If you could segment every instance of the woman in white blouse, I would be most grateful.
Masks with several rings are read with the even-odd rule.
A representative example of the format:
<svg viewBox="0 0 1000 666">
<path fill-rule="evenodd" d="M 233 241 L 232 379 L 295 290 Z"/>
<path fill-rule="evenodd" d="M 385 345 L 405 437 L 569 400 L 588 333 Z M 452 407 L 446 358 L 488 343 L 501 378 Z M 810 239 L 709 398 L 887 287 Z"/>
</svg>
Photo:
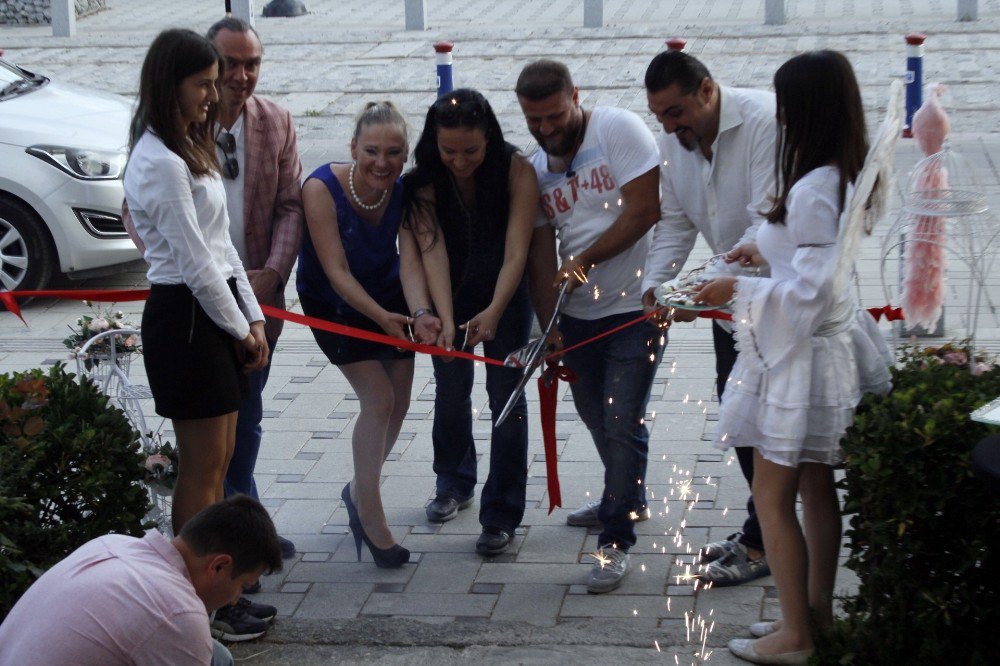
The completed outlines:
<svg viewBox="0 0 1000 666">
<path fill-rule="evenodd" d="M 131 153 L 124 180 L 125 196 L 138 233 L 144 244 L 151 290 L 142 318 L 144 361 L 157 413 L 172 420 L 179 453 L 179 466 L 173 501 L 172 525 L 175 533 L 198 511 L 223 498 L 223 479 L 234 447 L 237 410 L 246 389 L 244 371 L 262 368 L 270 352 L 264 334 L 264 318 L 229 235 L 225 196 L 212 133 L 218 97 L 215 84 L 219 73 L 219 58 L 211 43 L 190 30 L 164 30 L 153 42 L 142 67 L 138 105 L 133 120 L 130 139 Z"/>
<path fill-rule="evenodd" d="M 779 68 L 774 77 L 780 131 L 776 167 L 778 194 L 756 241 L 732 250 L 727 259 L 745 264 L 769 263 L 772 277 L 720 277 L 701 288 L 698 300 L 716 306 L 734 299 L 734 326 L 740 352 L 721 405 L 715 439 L 717 447 L 748 446 L 755 448 L 753 494 L 782 611 L 782 620 L 754 624 L 749 631 L 757 640 L 735 639 L 728 645 L 734 654 L 753 663 L 806 664 L 814 648 L 813 628 L 827 628 L 832 622 L 832 596 L 840 546 L 841 520 L 832 467 L 840 461 L 840 441 L 852 421 L 861 393 L 889 391 L 891 356 L 870 315 L 859 308 L 849 289 L 839 294 L 834 288 L 836 269 L 841 252 L 841 215 L 869 149 L 859 88 L 849 60 L 835 51 L 816 51 L 795 56 Z M 802 499 L 803 525 L 796 517 L 796 496 Z"/>
</svg>

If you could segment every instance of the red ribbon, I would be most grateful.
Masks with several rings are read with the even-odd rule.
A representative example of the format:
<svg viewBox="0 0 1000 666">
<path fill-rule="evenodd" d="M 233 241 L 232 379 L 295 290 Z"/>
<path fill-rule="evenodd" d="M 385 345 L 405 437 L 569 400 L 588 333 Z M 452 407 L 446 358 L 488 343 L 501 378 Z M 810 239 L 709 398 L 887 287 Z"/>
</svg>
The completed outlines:
<svg viewBox="0 0 1000 666">
<path fill-rule="evenodd" d="M 576 376 L 569 368 L 555 364 L 554 358 L 646 320 L 656 313 L 650 312 L 547 357 L 548 366 L 537 381 L 540 401 L 540 418 L 545 452 L 550 513 L 561 504 L 561 494 L 557 468 L 558 458 L 556 446 L 555 419 L 559 379 L 569 382 L 576 381 Z M 440 347 L 413 342 L 279 309 L 272 306 L 261 305 L 263 312 L 269 316 L 333 333 L 370 341 L 425 354 L 466 359 L 503 367 L 502 361 L 461 351 L 448 351 Z M 64 290 L 0 291 L 0 302 L 24 322 L 16 298 L 59 298 L 103 302 L 125 302 L 145 300 L 149 293 L 148 289 L 132 290 Z M 888 321 L 903 319 L 903 310 L 887 306 L 867 309 L 877 321 L 884 315 Z M 717 319 L 732 320 L 731 314 L 719 310 L 701 311 L 699 317 Z"/>
<path fill-rule="evenodd" d="M 0 302 L 12 313 L 27 325 L 22 315 L 16 298 L 68 298 L 76 300 L 106 302 L 126 302 L 147 300 L 149 289 L 139 289 L 137 290 L 34 290 L 12 291 L 0 291 Z"/>
<path fill-rule="evenodd" d="M 547 475 L 547 483 L 549 498 L 549 515 L 557 507 L 562 507 L 561 493 L 557 470 L 558 456 L 556 445 L 555 421 L 558 389 L 558 380 L 573 382 L 578 380 L 574 372 L 566 366 L 556 365 L 550 363 L 537 380 L 540 406 L 540 420 L 542 429 Z"/>
<path fill-rule="evenodd" d="M 465 359 L 503 367 L 502 361 L 462 351 L 448 351 L 441 347 L 419 343 L 393 337 L 383 334 L 355 328 L 316 318 L 294 313 L 271 306 L 261 305 L 262 311 L 269 316 L 333 333 L 365 340 L 425 354 Z"/>
</svg>

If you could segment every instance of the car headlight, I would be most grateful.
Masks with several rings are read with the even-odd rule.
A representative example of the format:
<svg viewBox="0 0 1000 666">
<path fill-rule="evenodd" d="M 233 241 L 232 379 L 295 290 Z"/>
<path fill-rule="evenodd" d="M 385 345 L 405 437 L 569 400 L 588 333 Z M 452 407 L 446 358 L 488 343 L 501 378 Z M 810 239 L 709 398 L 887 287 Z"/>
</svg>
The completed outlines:
<svg viewBox="0 0 1000 666">
<path fill-rule="evenodd" d="M 121 178 L 127 157 L 126 153 L 43 145 L 27 147 L 26 152 L 53 165 L 75 178 L 86 180 L 112 180 Z"/>
</svg>

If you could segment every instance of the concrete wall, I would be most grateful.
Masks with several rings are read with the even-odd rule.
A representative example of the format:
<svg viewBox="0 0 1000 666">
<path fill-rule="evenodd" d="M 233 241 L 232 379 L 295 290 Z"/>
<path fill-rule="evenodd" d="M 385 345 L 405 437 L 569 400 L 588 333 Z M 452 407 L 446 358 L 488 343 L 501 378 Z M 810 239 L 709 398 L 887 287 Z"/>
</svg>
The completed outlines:
<svg viewBox="0 0 1000 666">
<path fill-rule="evenodd" d="M 18 25 L 35 24 L 47 24 L 51 22 L 51 0 L 0 0 L 0 24 Z M 83 17 L 106 8 L 108 0 L 75 0 L 76 17 Z"/>
</svg>

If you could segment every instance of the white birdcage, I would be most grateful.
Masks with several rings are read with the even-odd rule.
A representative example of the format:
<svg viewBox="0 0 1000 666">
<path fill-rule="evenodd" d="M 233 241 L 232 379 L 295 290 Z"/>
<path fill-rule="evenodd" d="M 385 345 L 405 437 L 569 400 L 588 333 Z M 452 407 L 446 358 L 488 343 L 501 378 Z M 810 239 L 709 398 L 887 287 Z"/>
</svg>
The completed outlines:
<svg viewBox="0 0 1000 666">
<path fill-rule="evenodd" d="M 986 286 L 997 252 L 997 237 L 1000 231 L 990 213 L 985 196 L 975 177 L 975 172 L 964 157 L 952 149 L 946 140 L 941 151 L 921 159 L 914 167 L 902 185 L 903 205 L 898 217 L 884 238 L 881 253 L 881 275 L 887 302 L 899 303 L 903 306 L 907 332 L 945 334 L 941 322 L 944 304 L 957 315 L 962 335 L 972 346 L 984 311 L 993 315 L 994 325 L 1000 325 L 995 305 Z"/>
</svg>

